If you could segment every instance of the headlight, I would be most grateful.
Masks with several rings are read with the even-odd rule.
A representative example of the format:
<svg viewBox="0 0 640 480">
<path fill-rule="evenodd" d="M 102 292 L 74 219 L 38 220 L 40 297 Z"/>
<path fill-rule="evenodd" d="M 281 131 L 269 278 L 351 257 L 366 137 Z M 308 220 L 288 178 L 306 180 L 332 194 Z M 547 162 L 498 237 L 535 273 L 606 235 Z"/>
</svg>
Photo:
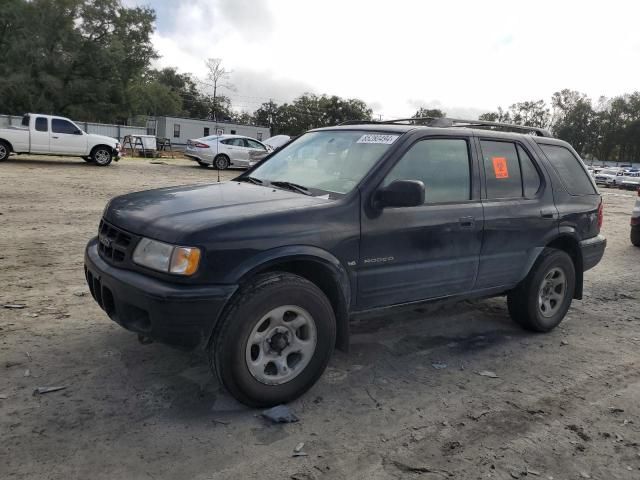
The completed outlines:
<svg viewBox="0 0 640 480">
<path fill-rule="evenodd" d="M 194 247 L 180 247 L 157 241 L 145 238 L 142 238 L 136 247 L 133 256 L 133 261 L 137 264 L 159 271 L 182 275 L 191 275 L 197 271 L 199 264 L 201 253 L 199 249 Z"/>
</svg>

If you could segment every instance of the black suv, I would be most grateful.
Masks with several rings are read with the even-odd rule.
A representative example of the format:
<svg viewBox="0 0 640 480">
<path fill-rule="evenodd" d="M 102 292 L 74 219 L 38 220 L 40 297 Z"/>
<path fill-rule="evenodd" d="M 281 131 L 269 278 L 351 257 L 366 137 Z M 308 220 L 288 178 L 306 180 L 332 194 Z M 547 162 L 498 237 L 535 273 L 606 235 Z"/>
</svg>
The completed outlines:
<svg viewBox="0 0 640 480">
<path fill-rule="evenodd" d="M 145 338 L 154 339 L 186 349 L 204 349 L 218 378 L 237 399 L 251 406 L 268 406 L 292 400 L 310 388 L 322 374 L 335 347 L 348 348 L 350 317 L 365 311 L 439 299 L 506 296 L 511 317 L 525 329 L 546 333 L 560 323 L 575 298 L 582 298 L 583 273 L 601 260 L 607 241 L 599 234 L 602 221 L 602 200 L 589 174 L 573 147 L 542 130 L 486 122 L 440 119 L 426 126 L 411 121 L 357 123 L 311 130 L 230 182 L 137 192 L 112 199 L 106 208 L 97 235 L 86 247 L 85 272 L 92 295 L 112 320 Z"/>
</svg>

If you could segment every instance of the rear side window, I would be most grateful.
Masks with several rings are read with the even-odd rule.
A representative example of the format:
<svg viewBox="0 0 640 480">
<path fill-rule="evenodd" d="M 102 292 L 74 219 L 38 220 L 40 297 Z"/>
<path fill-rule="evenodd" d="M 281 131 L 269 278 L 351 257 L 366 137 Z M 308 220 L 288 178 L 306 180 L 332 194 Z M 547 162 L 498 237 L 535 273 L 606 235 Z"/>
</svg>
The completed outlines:
<svg viewBox="0 0 640 480">
<path fill-rule="evenodd" d="M 590 195 L 596 193 L 588 174 L 582 165 L 582 162 L 567 148 L 560 146 L 544 144 L 538 144 L 560 177 L 568 193 L 572 195 Z"/>
<path fill-rule="evenodd" d="M 470 197 L 470 167 L 467 141 L 462 139 L 429 139 L 420 141 L 413 145 L 398 162 L 389 173 L 384 182 L 385 186 L 396 180 L 418 180 L 423 182 L 425 186 L 425 204 L 468 201 Z"/>
<path fill-rule="evenodd" d="M 36 131 L 45 132 L 49 131 L 48 130 L 47 119 L 43 117 L 37 117 L 35 123 L 35 127 Z"/>
<path fill-rule="evenodd" d="M 510 198 L 522 197 L 522 180 L 516 147 L 514 143 L 509 142 L 487 141 L 482 140 L 481 144 L 486 181 L 487 197 L 491 199 Z"/>
<path fill-rule="evenodd" d="M 541 177 L 531 158 L 524 148 L 518 144 L 511 142 L 482 140 L 481 145 L 486 182 L 487 198 L 492 199 L 519 198 L 533 198 L 541 187 Z"/>
</svg>

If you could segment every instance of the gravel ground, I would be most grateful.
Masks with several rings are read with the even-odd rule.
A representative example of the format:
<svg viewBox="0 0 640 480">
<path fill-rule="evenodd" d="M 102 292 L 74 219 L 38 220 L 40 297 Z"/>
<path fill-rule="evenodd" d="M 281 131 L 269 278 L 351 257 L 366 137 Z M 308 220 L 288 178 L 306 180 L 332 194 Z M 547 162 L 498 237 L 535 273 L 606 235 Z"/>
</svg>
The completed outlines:
<svg viewBox="0 0 640 480">
<path fill-rule="evenodd" d="M 603 262 L 586 275 L 585 300 L 575 302 L 562 326 L 545 335 L 523 332 L 509 320 L 504 298 L 436 306 L 375 316 L 353 324 L 352 351 L 347 355 L 338 351 L 322 379 L 311 391 L 290 405 L 301 421 L 276 427 L 231 399 L 212 378 L 202 357 L 157 344 L 141 346 L 134 335 L 113 324 L 91 299 L 83 279 L 83 247 L 95 233 L 104 204 L 114 195 L 153 187 L 216 181 L 216 174 L 185 160 L 124 160 L 105 169 L 73 159 L 18 157 L 0 164 L 0 304 L 25 304 L 23 309 L 0 308 L 0 479 L 342 479 L 443 478 L 640 479 L 640 305 L 640 250 L 629 243 L 629 220 L 635 194 L 605 189 L 605 234 L 610 242 Z M 33 396 L 34 388 L 65 385 L 65 390 Z M 293 457 L 293 450 L 301 442 L 306 456 Z M 495 372 L 497 379 L 477 374 L 484 370 Z"/>
</svg>

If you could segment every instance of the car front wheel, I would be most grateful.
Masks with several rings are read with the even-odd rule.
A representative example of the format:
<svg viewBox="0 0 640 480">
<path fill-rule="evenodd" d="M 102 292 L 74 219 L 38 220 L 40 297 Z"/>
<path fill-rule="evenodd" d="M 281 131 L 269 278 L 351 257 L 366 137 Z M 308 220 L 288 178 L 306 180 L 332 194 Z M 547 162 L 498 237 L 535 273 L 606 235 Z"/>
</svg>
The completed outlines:
<svg viewBox="0 0 640 480">
<path fill-rule="evenodd" d="M 553 329 L 562 321 L 571 305 L 575 289 L 575 269 L 572 259 L 566 252 L 551 248 L 545 248 L 527 277 L 513 290 L 507 296 L 509 311 L 511 318 L 525 329 L 540 332 L 547 332 Z"/>
<path fill-rule="evenodd" d="M 4 142 L 0 142 L 0 161 L 3 161 L 10 157 L 9 156 L 11 151 L 9 145 Z"/>
<path fill-rule="evenodd" d="M 208 350 L 210 364 L 225 387 L 238 401 L 253 407 L 268 407 L 291 401 L 306 392 L 317 381 L 324 371 L 333 351 L 336 335 L 335 315 L 328 299 L 316 285 L 302 277 L 288 273 L 276 272 L 261 275 L 242 288 L 223 317 Z"/>
</svg>

